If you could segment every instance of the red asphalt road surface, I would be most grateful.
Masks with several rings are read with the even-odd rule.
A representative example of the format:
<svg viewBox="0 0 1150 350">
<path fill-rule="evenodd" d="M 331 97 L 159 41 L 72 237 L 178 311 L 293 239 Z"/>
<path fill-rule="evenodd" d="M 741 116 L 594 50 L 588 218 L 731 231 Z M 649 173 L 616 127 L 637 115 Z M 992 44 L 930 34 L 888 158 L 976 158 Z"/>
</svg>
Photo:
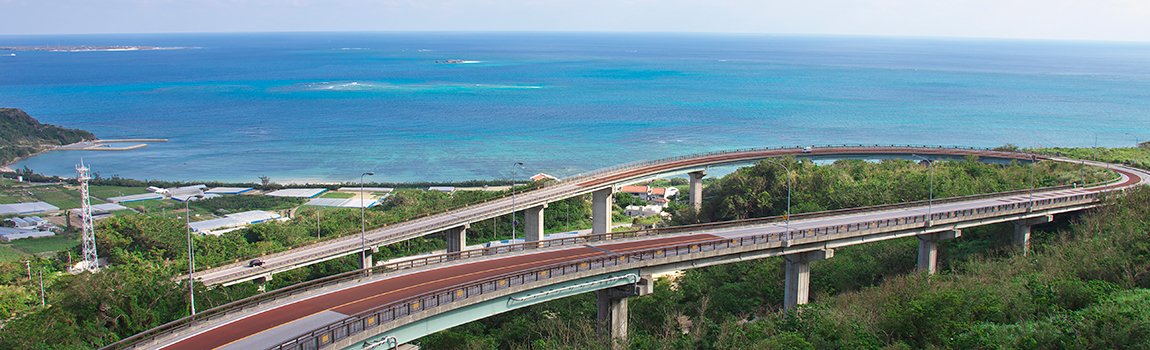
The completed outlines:
<svg viewBox="0 0 1150 350">
<path fill-rule="evenodd" d="M 347 315 L 351 315 L 394 302 L 445 288 L 477 282 L 503 274 L 608 254 L 600 250 L 581 246 L 575 248 L 527 254 L 450 266 L 384 279 L 268 310 L 189 337 L 164 348 L 175 350 L 197 350 L 217 348 L 290 322 L 321 312 L 329 310 Z M 594 247 L 616 253 L 621 253 L 661 246 L 722 239 L 717 236 L 703 234 L 600 245 Z"/>
</svg>

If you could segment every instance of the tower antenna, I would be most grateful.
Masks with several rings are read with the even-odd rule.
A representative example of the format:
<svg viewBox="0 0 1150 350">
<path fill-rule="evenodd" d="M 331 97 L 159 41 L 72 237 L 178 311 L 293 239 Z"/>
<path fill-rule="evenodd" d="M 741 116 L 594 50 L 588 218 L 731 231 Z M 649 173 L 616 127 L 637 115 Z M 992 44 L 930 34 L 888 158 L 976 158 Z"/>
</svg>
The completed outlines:
<svg viewBox="0 0 1150 350">
<path fill-rule="evenodd" d="M 81 195 L 81 210 L 80 215 L 82 223 L 82 239 L 83 269 L 91 272 L 95 272 L 99 270 L 98 257 L 94 233 L 94 228 L 89 192 L 90 168 L 81 160 L 80 164 L 75 167 L 78 173 L 77 179 L 80 185 Z"/>
</svg>

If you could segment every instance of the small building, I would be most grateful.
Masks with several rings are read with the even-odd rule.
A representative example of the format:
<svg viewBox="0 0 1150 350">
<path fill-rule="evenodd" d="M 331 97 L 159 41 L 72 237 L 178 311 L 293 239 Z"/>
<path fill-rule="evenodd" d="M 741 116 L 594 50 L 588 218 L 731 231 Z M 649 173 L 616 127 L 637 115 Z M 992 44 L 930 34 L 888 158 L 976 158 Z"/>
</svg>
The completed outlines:
<svg viewBox="0 0 1150 350">
<path fill-rule="evenodd" d="M 368 208 L 376 206 L 382 198 L 376 199 L 364 198 L 362 202 L 359 198 L 313 198 L 304 205 L 329 207 L 352 208 L 361 208 L 361 202 L 364 208 Z"/>
<path fill-rule="evenodd" d="M 108 201 L 114 203 L 125 203 L 141 201 L 163 199 L 164 197 L 163 195 L 156 193 L 146 193 L 144 194 L 131 195 L 125 196 L 113 197 L 107 198 Z"/>
<path fill-rule="evenodd" d="M 624 186 L 619 189 L 619 193 L 625 193 L 633 195 L 645 200 L 649 194 L 650 188 L 647 186 L 627 185 L 629 186 Z"/>
<path fill-rule="evenodd" d="M 651 197 L 657 198 L 668 199 L 675 196 L 679 193 L 678 189 L 674 187 L 667 187 L 663 188 L 652 188 L 650 194 Z"/>
<path fill-rule="evenodd" d="M 265 194 L 268 196 L 279 197 L 302 198 L 314 198 L 326 192 L 328 190 L 324 188 L 293 188 L 289 189 L 282 189 Z"/>
<path fill-rule="evenodd" d="M 254 190 L 252 188 L 236 187 L 216 187 L 207 190 L 204 192 L 205 194 L 228 195 L 236 195 L 243 194 Z"/>
<path fill-rule="evenodd" d="M 131 210 L 130 208 L 114 203 L 105 203 L 103 204 L 96 204 L 91 206 L 91 209 L 94 222 L 111 216 L 114 211 Z M 71 209 L 70 213 L 78 218 L 81 214 L 81 210 L 79 208 L 75 209 Z"/>
<path fill-rule="evenodd" d="M 56 227 L 51 223 L 38 216 L 31 216 L 22 218 L 28 225 L 22 228 L 27 228 L 45 230 L 50 230 Z"/>
<path fill-rule="evenodd" d="M 18 217 L 6 219 L 4 221 L 12 224 L 12 227 L 24 229 L 35 226 L 32 225 L 23 219 Z"/>
<path fill-rule="evenodd" d="M 550 180 L 559 181 L 559 178 L 543 173 L 538 173 L 530 178 L 532 181 L 537 182 L 541 181 Z"/>
<path fill-rule="evenodd" d="M 184 194 L 182 195 L 174 195 L 170 199 L 181 202 L 192 201 L 214 198 L 222 196 L 218 194 Z"/>
<path fill-rule="evenodd" d="M 3 221 L 9 224 L 14 228 L 22 230 L 45 231 L 59 230 L 57 226 L 51 222 L 40 217 L 34 216 L 28 217 L 15 217 L 6 219 Z"/>
<path fill-rule="evenodd" d="M 205 185 L 194 185 L 190 186 L 186 186 L 162 189 L 156 189 L 154 192 L 165 197 L 180 197 L 185 199 L 197 195 L 203 195 L 208 186 Z M 155 188 L 151 187 L 148 189 L 151 190 Z"/>
<path fill-rule="evenodd" d="M 51 231 L 38 230 L 11 228 L 4 227 L 0 227 L 0 242 L 8 242 L 19 239 L 48 237 L 56 235 Z"/>
<path fill-rule="evenodd" d="M 655 187 L 633 185 L 629 186 L 622 186 L 618 192 L 631 194 L 641 199 L 649 201 L 654 201 L 657 199 L 668 199 L 677 195 L 678 193 L 678 189 L 673 187 Z"/>
<path fill-rule="evenodd" d="M 363 187 L 362 191 L 366 193 L 392 193 L 394 190 L 394 188 L 380 187 Z M 335 191 L 340 192 L 357 193 L 361 191 L 361 187 L 341 187 Z"/>
<path fill-rule="evenodd" d="M 0 216 L 13 215 L 25 215 L 59 211 L 61 209 L 51 204 L 42 201 L 38 202 L 30 202 L 10 204 L 0 204 Z"/>
</svg>

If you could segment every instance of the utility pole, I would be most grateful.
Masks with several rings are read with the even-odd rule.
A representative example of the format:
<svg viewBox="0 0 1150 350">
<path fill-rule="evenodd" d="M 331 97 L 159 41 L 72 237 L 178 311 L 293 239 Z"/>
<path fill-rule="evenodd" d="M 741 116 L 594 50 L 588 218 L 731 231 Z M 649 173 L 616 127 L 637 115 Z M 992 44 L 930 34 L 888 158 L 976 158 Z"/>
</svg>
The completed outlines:
<svg viewBox="0 0 1150 350">
<path fill-rule="evenodd" d="M 42 306 L 46 306 L 45 295 L 44 285 L 43 278 L 43 270 L 42 268 L 39 272 L 40 292 Z"/>
</svg>

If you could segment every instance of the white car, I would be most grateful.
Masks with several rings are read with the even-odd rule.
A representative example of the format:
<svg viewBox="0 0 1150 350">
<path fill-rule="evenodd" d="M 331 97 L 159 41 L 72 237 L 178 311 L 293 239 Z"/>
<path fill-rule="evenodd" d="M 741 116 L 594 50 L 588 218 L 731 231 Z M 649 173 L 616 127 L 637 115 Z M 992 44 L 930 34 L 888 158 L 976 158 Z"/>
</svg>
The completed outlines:
<svg viewBox="0 0 1150 350">
<path fill-rule="evenodd" d="M 809 147 L 803 147 L 801 151 L 803 152 L 801 153 L 811 153 L 812 151 L 812 147 L 808 146 Z"/>
</svg>

